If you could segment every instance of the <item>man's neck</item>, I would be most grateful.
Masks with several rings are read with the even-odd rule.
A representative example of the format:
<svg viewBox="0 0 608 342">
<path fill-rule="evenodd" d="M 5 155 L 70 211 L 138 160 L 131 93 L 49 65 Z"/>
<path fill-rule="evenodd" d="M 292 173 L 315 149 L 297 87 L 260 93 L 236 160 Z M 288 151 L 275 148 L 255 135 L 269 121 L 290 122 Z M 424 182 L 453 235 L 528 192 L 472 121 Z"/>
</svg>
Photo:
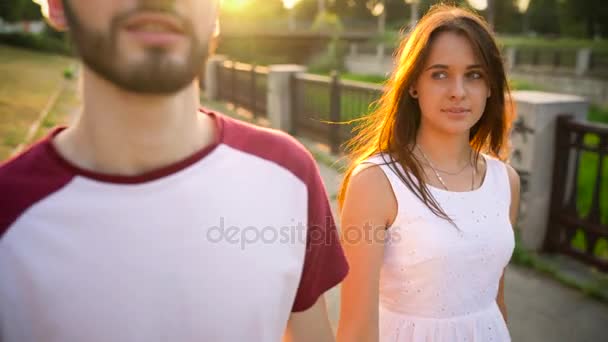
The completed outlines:
<svg viewBox="0 0 608 342">
<path fill-rule="evenodd" d="M 91 171 L 108 174 L 130 176 L 144 173 L 167 166 L 184 159 L 212 143 L 215 133 L 212 119 L 205 115 L 198 115 L 199 105 L 199 87 L 194 83 L 174 94 L 158 96 L 144 95 L 127 92 L 100 77 L 83 65 L 83 109 L 81 114 L 73 125 L 58 135 L 54 142 L 60 154 L 75 165 Z"/>
</svg>

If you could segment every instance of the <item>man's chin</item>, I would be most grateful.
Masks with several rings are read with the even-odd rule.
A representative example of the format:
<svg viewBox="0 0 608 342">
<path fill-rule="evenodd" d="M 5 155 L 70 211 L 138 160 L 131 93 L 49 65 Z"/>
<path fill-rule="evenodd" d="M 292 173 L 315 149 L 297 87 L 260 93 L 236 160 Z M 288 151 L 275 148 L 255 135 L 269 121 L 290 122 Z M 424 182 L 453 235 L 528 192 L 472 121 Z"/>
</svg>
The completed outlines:
<svg viewBox="0 0 608 342">
<path fill-rule="evenodd" d="M 183 67 L 179 68 L 166 64 L 162 66 L 146 64 L 132 64 L 126 65 L 122 68 L 112 68 L 112 65 L 91 64 L 84 62 L 88 69 L 99 78 L 124 91 L 144 95 L 171 95 L 176 93 L 191 85 L 197 75 Z"/>
</svg>

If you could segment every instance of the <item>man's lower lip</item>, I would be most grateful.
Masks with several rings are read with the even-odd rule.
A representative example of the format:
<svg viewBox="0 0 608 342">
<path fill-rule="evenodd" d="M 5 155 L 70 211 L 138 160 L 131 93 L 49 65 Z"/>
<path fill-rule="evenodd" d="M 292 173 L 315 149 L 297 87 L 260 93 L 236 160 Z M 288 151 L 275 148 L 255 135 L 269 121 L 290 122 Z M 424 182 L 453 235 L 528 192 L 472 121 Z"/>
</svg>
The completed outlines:
<svg viewBox="0 0 608 342">
<path fill-rule="evenodd" d="M 172 32 L 155 32 L 140 30 L 127 30 L 126 32 L 131 36 L 142 43 L 146 45 L 169 45 L 174 44 L 184 37 L 180 34 Z"/>
</svg>

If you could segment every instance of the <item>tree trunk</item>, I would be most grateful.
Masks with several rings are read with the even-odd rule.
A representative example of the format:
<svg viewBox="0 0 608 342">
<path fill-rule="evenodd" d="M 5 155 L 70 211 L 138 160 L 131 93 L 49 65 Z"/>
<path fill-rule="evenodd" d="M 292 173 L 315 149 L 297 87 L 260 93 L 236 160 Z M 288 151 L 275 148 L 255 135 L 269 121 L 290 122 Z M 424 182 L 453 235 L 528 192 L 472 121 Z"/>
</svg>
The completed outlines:
<svg viewBox="0 0 608 342">
<path fill-rule="evenodd" d="M 325 12 L 326 8 L 325 0 L 317 0 L 318 4 L 318 14 Z"/>
<path fill-rule="evenodd" d="M 378 17 L 378 31 L 381 35 L 385 33 L 386 21 L 386 0 L 382 1 L 384 7 L 382 14 Z"/>
<path fill-rule="evenodd" d="M 487 18 L 486 18 L 490 26 L 490 27 L 494 28 L 495 24 L 495 1 L 497 0 L 487 0 Z"/>
<path fill-rule="evenodd" d="M 411 10 L 410 21 L 410 25 L 415 25 L 419 19 L 419 2 L 417 1 L 415 1 L 411 3 Z"/>
</svg>

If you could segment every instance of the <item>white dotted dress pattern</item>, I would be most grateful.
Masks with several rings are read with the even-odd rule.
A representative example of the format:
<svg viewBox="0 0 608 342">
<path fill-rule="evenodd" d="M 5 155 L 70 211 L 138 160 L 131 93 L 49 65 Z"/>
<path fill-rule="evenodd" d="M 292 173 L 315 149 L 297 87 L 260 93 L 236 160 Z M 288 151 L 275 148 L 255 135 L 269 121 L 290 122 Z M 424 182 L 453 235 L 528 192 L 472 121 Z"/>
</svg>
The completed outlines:
<svg viewBox="0 0 608 342">
<path fill-rule="evenodd" d="M 483 155 L 487 163 L 487 170 L 482 185 L 475 190 L 464 192 L 452 192 L 429 186 L 431 192 L 443 209 L 453 220 L 456 226 L 436 216 L 406 187 L 393 170 L 398 164 L 386 164 L 391 159 L 385 154 L 371 157 L 365 162 L 378 165 L 386 175 L 391 185 L 397 201 L 398 209 L 394 223 L 388 230 L 383 263 L 380 276 L 379 311 L 380 342 L 454 342 L 458 341 L 475 342 L 501 342 L 510 341 L 510 336 L 496 301 L 500 277 L 512 254 L 514 247 L 514 235 L 509 217 L 510 197 L 510 188 L 506 166 L 499 160 Z"/>
</svg>

